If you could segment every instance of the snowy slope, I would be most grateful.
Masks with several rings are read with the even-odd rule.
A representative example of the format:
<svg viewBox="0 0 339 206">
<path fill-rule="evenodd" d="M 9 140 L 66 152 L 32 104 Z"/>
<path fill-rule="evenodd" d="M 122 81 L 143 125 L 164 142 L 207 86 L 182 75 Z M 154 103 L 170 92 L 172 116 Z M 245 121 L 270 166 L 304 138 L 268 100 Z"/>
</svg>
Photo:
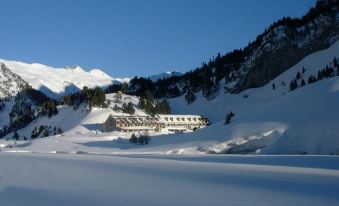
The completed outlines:
<svg viewBox="0 0 339 206">
<path fill-rule="evenodd" d="M 21 62 L 4 60 L 5 59 L 0 59 L 0 61 L 8 67 L 11 71 L 20 76 L 34 88 L 39 90 L 43 92 L 47 95 L 51 97 L 59 97 L 62 95 L 74 92 L 81 89 L 85 86 L 92 87 L 98 86 L 102 87 L 107 86 L 115 82 L 122 82 L 129 81 L 128 77 L 124 79 L 117 78 L 113 78 L 106 74 L 102 71 L 98 69 L 94 69 L 89 72 L 84 71 L 83 69 L 78 66 L 69 67 L 63 68 L 55 68 L 37 63 L 29 64 Z"/>
<path fill-rule="evenodd" d="M 174 147 L 180 148 L 171 152 L 178 153 L 205 152 L 213 152 L 222 153 L 226 152 L 237 153 L 257 152 L 262 153 L 283 153 L 294 154 L 298 153 L 327 154 L 339 152 L 339 109 L 336 105 L 339 100 L 339 77 L 323 80 L 303 87 L 289 93 L 289 83 L 304 66 L 307 71 L 303 74 L 305 78 L 312 74 L 316 75 L 318 71 L 322 69 L 332 61 L 333 57 L 339 55 L 339 42 L 337 42 L 328 49 L 307 56 L 297 64 L 279 76 L 266 86 L 260 88 L 247 90 L 239 94 L 226 94 L 220 95 L 215 99 L 210 101 L 200 98 L 190 105 L 186 104 L 185 100 L 181 97 L 170 100 L 173 111 L 179 113 L 199 113 L 209 117 L 214 124 L 193 134 L 176 135 L 175 140 L 159 140 L 160 145 L 170 144 Z M 233 111 L 236 115 L 230 125 L 224 125 L 224 118 L 229 111 Z M 272 90 L 272 83 L 278 85 L 276 89 Z M 286 86 L 279 85 L 282 81 L 286 83 Z"/>
<path fill-rule="evenodd" d="M 120 102 L 116 103 L 115 93 L 111 93 L 106 95 L 106 99 L 108 100 L 109 104 L 108 108 L 93 108 L 90 110 L 82 104 L 76 111 L 73 107 L 65 106 L 58 106 L 58 115 L 51 116 L 50 118 L 46 116 L 40 117 L 32 122 L 24 128 L 18 131 L 19 137 L 25 137 L 30 138 L 32 130 L 36 127 L 43 125 L 51 126 L 51 128 L 57 127 L 61 127 L 66 134 L 90 134 L 100 132 L 100 125 L 107 119 L 110 114 L 115 115 L 117 114 L 122 115 L 130 115 L 119 111 L 114 111 L 113 109 L 115 105 L 121 108 L 123 103 L 127 103 L 131 102 L 134 106 L 135 110 L 135 115 L 146 115 L 143 111 L 137 108 L 137 105 L 139 101 L 138 97 L 123 94 Z M 9 120 L 8 115 L 11 102 L 5 103 L 10 106 L 6 106 L 4 111 L 0 113 L 1 122 L 0 126 L 5 125 Z M 12 137 L 14 133 L 11 133 L 2 139 L 7 139 Z"/>
<path fill-rule="evenodd" d="M 271 82 L 264 86 L 256 89 L 250 89 L 238 94 L 221 94 L 214 99 L 209 101 L 204 98 L 200 93 L 196 93 L 197 100 L 189 105 L 185 102 L 184 97 L 173 98 L 175 99 L 169 99 L 173 113 L 185 113 L 202 114 L 207 117 L 213 122 L 224 120 L 225 114 L 231 110 L 236 113 L 241 111 L 248 112 L 254 111 L 258 107 L 260 107 L 269 101 L 285 94 L 289 94 L 289 85 L 292 79 L 296 76 L 297 72 L 301 73 L 303 66 L 305 69 L 305 73 L 301 75 L 307 83 L 307 78 L 311 75 L 317 76 L 318 71 L 322 69 L 332 61 L 335 56 L 339 59 L 339 40 L 330 47 L 330 48 L 308 55 L 295 65 L 271 81 Z M 273 82 L 276 86 L 275 91 L 272 87 Z M 281 82 L 285 82 L 285 86 L 281 85 Z M 243 98 L 247 95 L 250 98 Z M 215 112 L 216 109 L 219 112 Z"/>
<path fill-rule="evenodd" d="M 69 126 L 69 128 L 65 127 L 65 136 L 44 138 L 32 141 L 27 145 L 19 142 L 17 146 L 11 141 L 0 140 L 0 146 L 13 145 L 15 150 L 41 152 L 51 152 L 56 151 L 62 153 L 85 153 L 122 154 L 126 153 L 131 154 L 187 154 L 220 153 L 230 152 L 235 153 L 284 154 L 330 154 L 338 152 L 339 144 L 338 136 L 339 112 L 337 105 L 339 98 L 339 78 L 333 78 L 309 85 L 260 105 L 253 112 L 243 112 L 239 109 L 230 125 L 224 125 L 223 121 L 217 122 L 206 128 L 190 133 L 185 134 L 165 135 L 152 137 L 150 145 L 140 147 L 131 144 L 127 141 L 115 140 L 120 137 L 128 138 L 129 135 L 116 132 L 101 134 L 95 134 L 98 124 L 106 118 L 112 111 L 99 109 L 92 110 L 89 114 L 82 113 L 80 108 L 77 114 L 70 112 L 61 112 L 63 119 L 58 120 L 58 116 L 42 119 L 30 126 L 17 132 L 22 136 L 25 132 L 30 133 L 30 127 L 44 123 L 54 125 L 50 121 Z M 79 121 L 71 120 L 78 117 Z"/>
<path fill-rule="evenodd" d="M 212 125 L 206 128 L 191 133 L 153 136 L 149 145 L 141 147 L 130 144 L 128 140 L 122 140 L 118 137 L 129 138 L 130 134 L 124 134 L 116 132 L 103 134 L 98 131 L 98 127 L 109 115 L 115 113 L 113 109 L 114 105 L 121 107 L 122 103 L 131 101 L 136 106 L 139 98 L 124 94 L 120 102 L 116 104 L 115 94 L 109 94 L 110 106 L 106 109 L 94 109 L 88 113 L 84 107 L 75 111 L 71 108 L 60 108 L 59 115 L 49 118 L 41 118 L 18 132 L 20 136 L 30 135 L 33 127 L 43 124 L 54 126 L 61 126 L 66 133 L 62 136 L 37 139 L 22 147 L 21 143 L 17 144 L 10 141 L 1 140 L 0 144 L 4 146 L 14 144 L 14 150 L 33 151 L 43 151 L 47 152 L 56 151 L 70 153 L 75 153 L 79 152 L 92 153 L 172 154 L 237 153 L 278 154 L 339 154 L 339 148 L 339 108 L 337 104 L 339 100 L 339 77 L 334 77 L 308 84 L 293 91 L 289 91 L 289 83 L 295 76 L 297 72 L 305 68 L 302 78 L 307 79 L 310 74 L 315 75 L 333 60 L 333 57 L 339 54 L 339 41 L 329 48 L 307 56 L 294 66 L 263 87 L 246 90 L 238 94 L 222 94 L 210 101 L 198 96 L 196 101 L 188 106 L 183 96 L 169 100 L 173 114 L 201 114 L 211 119 Z M 229 125 L 224 125 L 224 119 L 229 110 L 236 114 Z M 145 114 L 136 108 L 136 114 Z M 272 86 L 274 82 L 277 86 L 273 91 Z M 285 86 L 281 85 L 281 81 L 286 82 Z"/>
</svg>

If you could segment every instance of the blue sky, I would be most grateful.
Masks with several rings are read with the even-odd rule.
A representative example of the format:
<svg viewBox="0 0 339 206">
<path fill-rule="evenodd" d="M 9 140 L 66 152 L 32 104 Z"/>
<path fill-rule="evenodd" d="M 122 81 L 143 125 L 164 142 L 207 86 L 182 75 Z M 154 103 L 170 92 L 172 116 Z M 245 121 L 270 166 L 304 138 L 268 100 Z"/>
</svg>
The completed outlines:
<svg viewBox="0 0 339 206">
<path fill-rule="evenodd" d="M 187 71 L 195 68 L 219 52 L 223 54 L 236 48 L 241 48 L 251 41 L 274 21 L 284 16 L 299 17 L 307 12 L 309 8 L 315 4 L 315 0 L 133 0 L 123 0 L 119 1 L 111 0 L 32 0 L 0 0 L 0 58 L 22 61 L 30 63 L 37 62 L 56 67 L 78 64 L 86 70 L 98 68 L 115 77 L 120 77 L 140 75 L 145 76 L 169 70 Z"/>
</svg>

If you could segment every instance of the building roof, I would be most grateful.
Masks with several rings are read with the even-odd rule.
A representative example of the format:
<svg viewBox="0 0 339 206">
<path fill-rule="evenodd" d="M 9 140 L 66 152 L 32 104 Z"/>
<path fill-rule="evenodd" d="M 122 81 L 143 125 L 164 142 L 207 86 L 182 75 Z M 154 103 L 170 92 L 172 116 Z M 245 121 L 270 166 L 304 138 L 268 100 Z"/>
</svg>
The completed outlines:
<svg viewBox="0 0 339 206">
<path fill-rule="evenodd" d="M 168 123 L 187 123 L 198 124 L 202 124 L 206 123 L 205 118 L 199 115 L 177 115 L 179 114 L 174 115 L 170 114 L 171 115 L 157 115 L 154 117 L 147 115 L 139 116 L 141 115 L 110 115 L 110 118 L 112 118 L 116 119 L 117 123 L 130 124 L 141 124 Z"/>
</svg>

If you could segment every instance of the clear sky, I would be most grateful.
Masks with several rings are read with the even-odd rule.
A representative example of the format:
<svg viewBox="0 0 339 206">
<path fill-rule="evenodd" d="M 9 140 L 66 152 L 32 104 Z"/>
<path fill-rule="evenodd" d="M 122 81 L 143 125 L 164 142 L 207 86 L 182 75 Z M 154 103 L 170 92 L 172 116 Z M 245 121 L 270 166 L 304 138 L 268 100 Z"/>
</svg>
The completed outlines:
<svg viewBox="0 0 339 206">
<path fill-rule="evenodd" d="M 36 62 L 56 67 L 62 67 L 76 64 L 87 70 L 98 68 L 115 77 L 122 77 L 138 75 L 145 76 L 171 70 L 185 71 L 193 69 L 219 52 L 223 54 L 236 48 L 241 48 L 251 41 L 274 21 L 284 16 L 299 17 L 306 13 L 311 6 L 315 5 L 315 0 L 133 0 L 24 0 L 0 0 L 0 58 L 15 60 L 31 63 Z"/>
</svg>

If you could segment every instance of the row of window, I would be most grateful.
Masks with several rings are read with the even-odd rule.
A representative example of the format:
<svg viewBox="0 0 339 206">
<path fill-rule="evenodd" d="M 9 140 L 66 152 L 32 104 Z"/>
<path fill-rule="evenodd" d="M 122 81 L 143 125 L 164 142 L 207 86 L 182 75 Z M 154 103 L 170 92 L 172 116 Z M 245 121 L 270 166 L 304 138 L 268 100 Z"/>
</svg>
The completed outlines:
<svg viewBox="0 0 339 206">
<path fill-rule="evenodd" d="M 175 118 L 177 122 L 178 121 L 185 121 L 186 118 L 188 121 L 194 120 L 192 121 L 197 121 L 197 118 L 193 118 L 187 117 L 189 118 L 181 117 L 175 117 L 177 118 L 171 117 L 165 117 L 165 119 L 164 117 L 165 121 L 170 121 L 168 120 L 173 121 L 174 121 Z"/>
<path fill-rule="evenodd" d="M 186 124 L 188 123 L 184 124 L 186 123 L 173 124 L 169 123 L 171 124 L 166 124 L 166 126 L 182 126 L 186 127 L 187 125 L 187 127 L 192 126 L 201 126 L 201 124 Z"/>
<path fill-rule="evenodd" d="M 133 127 L 142 126 L 155 127 L 161 125 L 159 124 L 117 124 L 117 127 Z"/>
</svg>

